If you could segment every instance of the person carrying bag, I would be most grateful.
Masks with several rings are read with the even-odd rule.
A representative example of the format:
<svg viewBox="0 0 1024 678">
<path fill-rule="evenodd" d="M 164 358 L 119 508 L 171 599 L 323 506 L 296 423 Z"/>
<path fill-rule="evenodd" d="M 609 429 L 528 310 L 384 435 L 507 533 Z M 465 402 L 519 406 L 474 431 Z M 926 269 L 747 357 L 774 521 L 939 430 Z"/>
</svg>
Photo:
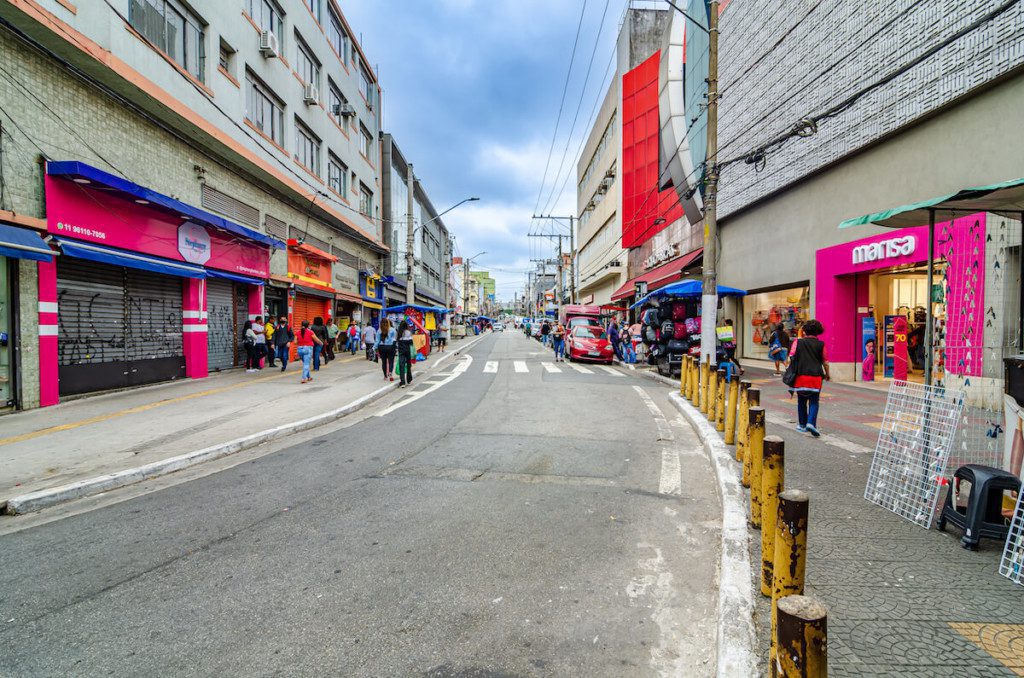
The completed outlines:
<svg viewBox="0 0 1024 678">
<path fill-rule="evenodd" d="M 797 394 L 798 424 L 796 431 L 809 433 L 815 437 L 821 437 L 817 427 L 820 395 L 824 380 L 830 380 L 830 373 L 825 350 L 825 343 L 818 337 L 825 332 L 823 326 L 818 320 L 810 320 L 804 326 L 804 336 L 794 341 L 790 351 L 790 362 L 782 379 L 783 383 Z"/>
</svg>

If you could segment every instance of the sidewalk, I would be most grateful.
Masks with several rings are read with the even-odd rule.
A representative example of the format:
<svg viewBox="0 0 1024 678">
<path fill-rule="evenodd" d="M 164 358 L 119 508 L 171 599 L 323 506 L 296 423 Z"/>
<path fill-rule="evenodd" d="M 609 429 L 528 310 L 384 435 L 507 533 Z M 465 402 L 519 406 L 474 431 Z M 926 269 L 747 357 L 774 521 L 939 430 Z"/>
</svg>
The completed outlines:
<svg viewBox="0 0 1024 678">
<path fill-rule="evenodd" d="M 806 490 L 810 497 L 806 591 L 828 606 L 830 676 L 944 676 L 1024 676 L 1024 590 L 997 573 L 1003 543 L 985 539 L 976 553 L 962 549 L 954 527 L 947 533 L 919 528 L 862 498 L 885 403 L 885 392 L 829 382 L 823 392 L 819 427 L 825 435 L 819 441 L 795 431 L 796 406 L 779 379 L 767 371 L 748 369 L 745 377 L 761 388 L 770 433 L 785 439 L 785 486 Z M 766 667 L 770 627 L 770 605 L 758 592 L 757 627 Z M 760 560 L 759 532 L 752 532 L 752 559 Z"/>
<path fill-rule="evenodd" d="M 6 415 L 0 419 L 0 507 L 12 497 L 122 471 L 207 448 L 328 412 L 373 394 L 386 385 L 379 363 L 367 362 L 362 351 L 355 356 L 339 354 L 338 360 L 320 368 L 311 384 L 300 384 L 301 363 L 291 361 L 285 373 L 277 367 L 250 374 L 239 368 L 198 380 L 184 380 L 74 400 L 55 406 Z M 453 342 L 446 354 L 433 353 L 429 359 L 413 368 L 422 372 L 438 362 L 438 358 L 466 346 L 473 339 Z"/>
</svg>

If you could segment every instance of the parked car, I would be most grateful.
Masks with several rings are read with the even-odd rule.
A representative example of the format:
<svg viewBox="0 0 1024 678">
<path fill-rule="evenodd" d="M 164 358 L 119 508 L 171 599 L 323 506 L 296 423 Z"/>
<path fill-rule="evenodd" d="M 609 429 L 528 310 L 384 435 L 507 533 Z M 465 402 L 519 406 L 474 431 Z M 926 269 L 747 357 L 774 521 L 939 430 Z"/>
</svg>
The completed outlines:
<svg viewBox="0 0 1024 678">
<path fill-rule="evenodd" d="M 495 323 L 493 326 L 493 331 L 498 332 L 503 332 L 505 328 L 503 323 L 498 322 L 500 323 Z"/>
<path fill-rule="evenodd" d="M 614 351 L 604 329 L 597 325 L 578 325 L 570 329 L 566 342 L 566 355 L 570 361 L 585 361 L 600 362 L 611 364 L 614 358 Z"/>
<path fill-rule="evenodd" d="M 534 338 L 540 338 L 542 326 L 542 322 L 535 322 L 531 327 L 531 333 Z"/>
</svg>

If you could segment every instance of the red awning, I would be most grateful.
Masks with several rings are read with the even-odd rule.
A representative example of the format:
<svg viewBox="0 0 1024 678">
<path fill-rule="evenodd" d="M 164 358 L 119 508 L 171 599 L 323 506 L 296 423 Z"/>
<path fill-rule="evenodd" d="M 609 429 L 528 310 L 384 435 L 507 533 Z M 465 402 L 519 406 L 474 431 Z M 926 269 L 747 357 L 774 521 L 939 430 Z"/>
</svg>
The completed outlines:
<svg viewBox="0 0 1024 678">
<path fill-rule="evenodd" d="M 699 248 L 690 253 L 650 270 L 645 273 L 630 280 L 612 294 L 611 299 L 617 301 L 634 296 L 635 284 L 639 282 L 647 282 L 649 292 L 657 289 L 681 278 L 683 270 L 689 267 L 702 255 L 703 249 Z"/>
<path fill-rule="evenodd" d="M 331 262 L 339 261 L 337 257 L 311 245 L 300 242 L 296 239 L 290 239 L 286 242 L 290 248 L 305 255 Z"/>
<path fill-rule="evenodd" d="M 338 300 L 353 302 L 357 304 L 362 304 L 363 300 L 361 296 L 346 291 L 336 290 L 335 295 Z"/>
</svg>

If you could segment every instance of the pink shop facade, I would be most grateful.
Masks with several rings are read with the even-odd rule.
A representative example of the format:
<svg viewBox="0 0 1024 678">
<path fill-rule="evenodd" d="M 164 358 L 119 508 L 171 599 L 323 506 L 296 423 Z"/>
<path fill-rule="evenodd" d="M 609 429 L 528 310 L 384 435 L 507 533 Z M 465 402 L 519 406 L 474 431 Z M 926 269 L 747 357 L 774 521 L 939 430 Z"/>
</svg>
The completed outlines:
<svg viewBox="0 0 1024 678">
<path fill-rule="evenodd" d="M 835 378 L 844 381 L 860 380 L 873 371 L 875 379 L 886 379 L 892 360 L 896 318 L 903 318 L 907 328 L 910 380 L 923 381 L 925 364 L 925 321 L 929 303 L 934 314 L 933 377 L 935 383 L 968 387 L 968 391 L 992 390 L 991 399 L 1000 397 L 1002 361 L 1008 339 L 1020 323 L 1019 293 L 1020 247 L 1019 224 L 990 214 L 979 213 L 935 224 L 935 275 L 930 290 L 927 285 L 928 227 L 923 226 L 894 230 L 817 251 L 814 284 L 814 315 L 827 328 L 824 338 Z M 874 359 L 874 370 L 868 370 L 864 363 Z"/>
<path fill-rule="evenodd" d="M 79 162 L 48 162 L 45 182 L 48 240 L 58 254 L 52 262 L 39 262 L 39 353 L 40 405 L 54 405 L 63 397 L 186 377 L 201 378 L 216 370 L 236 366 L 242 325 L 263 312 L 263 285 L 269 276 L 270 252 L 285 245 L 263 234 Z"/>
</svg>

